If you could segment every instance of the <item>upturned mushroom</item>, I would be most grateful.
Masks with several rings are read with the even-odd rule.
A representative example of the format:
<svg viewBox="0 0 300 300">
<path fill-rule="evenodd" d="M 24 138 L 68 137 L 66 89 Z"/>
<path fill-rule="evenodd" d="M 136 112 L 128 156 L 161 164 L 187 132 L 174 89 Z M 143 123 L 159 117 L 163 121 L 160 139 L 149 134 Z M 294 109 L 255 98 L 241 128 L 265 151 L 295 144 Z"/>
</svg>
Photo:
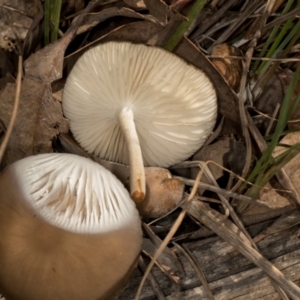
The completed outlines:
<svg viewBox="0 0 300 300">
<path fill-rule="evenodd" d="M 142 240 L 141 224 L 137 210 L 127 191 L 115 176 L 102 167 L 88 159 L 69 154 L 45 154 L 25 158 L 11 165 L 0 174 L 0 292 L 9 300 L 87 300 L 112 299 L 124 285 L 135 266 L 140 252 Z"/>
<path fill-rule="evenodd" d="M 84 149 L 104 159 L 124 164 L 129 164 L 131 173 L 130 180 L 131 197 L 136 201 L 141 201 L 145 195 L 145 179 L 144 166 L 152 166 L 167 167 L 185 160 L 200 148 L 213 129 L 217 113 L 217 99 L 214 87 L 206 74 L 173 54 L 160 48 L 125 42 L 109 42 L 97 46 L 87 51 L 79 58 L 68 77 L 63 94 L 63 110 L 70 123 L 70 128 L 74 136 Z"/>
</svg>

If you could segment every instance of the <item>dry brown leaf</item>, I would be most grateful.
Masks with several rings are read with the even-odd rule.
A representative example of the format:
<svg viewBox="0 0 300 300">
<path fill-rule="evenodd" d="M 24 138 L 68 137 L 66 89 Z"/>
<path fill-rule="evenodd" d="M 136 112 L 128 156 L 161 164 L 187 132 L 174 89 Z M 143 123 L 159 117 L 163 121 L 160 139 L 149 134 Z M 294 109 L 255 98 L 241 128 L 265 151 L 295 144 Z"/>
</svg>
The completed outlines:
<svg viewBox="0 0 300 300">
<path fill-rule="evenodd" d="M 32 22 L 31 14 L 34 14 L 35 10 L 34 4 L 32 1 L 18 0 L 1 1 L 0 10 L 0 48 L 5 49 L 3 50 L 13 51 L 18 40 L 23 41 L 25 38 Z"/>
<path fill-rule="evenodd" d="M 280 78 L 275 73 L 266 84 L 264 89 L 254 104 L 255 108 L 260 112 L 271 117 L 273 114 L 277 105 L 281 105 L 284 97 L 284 93 L 282 84 Z M 262 115 L 254 118 L 255 125 L 263 132 L 265 132 L 270 122 L 270 118 L 266 118 L 266 117 Z"/>
<path fill-rule="evenodd" d="M 231 138 L 223 137 L 214 143 L 203 147 L 193 156 L 192 161 L 207 161 L 211 160 L 215 162 L 219 165 L 231 170 L 236 174 L 241 174 L 245 162 L 246 152 L 245 146 L 241 143 Z M 213 175 L 216 180 L 223 176 L 223 172 L 222 168 L 210 163 L 209 168 Z M 195 179 L 199 171 L 199 168 L 192 168 L 191 173 L 191 178 Z M 211 182 L 205 180 L 205 176 L 204 175 L 201 180 L 201 181 L 209 183 Z"/>
<path fill-rule="evenodd" d="M 124 0 L 125 3 L 131 7 L 135 8 L 136 9 L 146 9 L 146 6 L 143 0 Z"/>
<path fill-rule="evenodd" d="M 108 19 L 113 17 L 120 16 L 132 18 L 143 19 L 155 23 L 155 20 L 151 17 L 147 15 L 143 15 L 136 12 L 128 8 L 122 7 L 112 7 L 102 10 L 101 12 L 88 14 L 81 25 L 77 30 L 76 35 L 82 34 L 83 33 L 98 25 L 100 23 Z"/>
<path fill-rule="evenodd" d="M 35 14 L 32 22 L 30 28 L 29 28 L 25 39 L 23 45 L 23 58 L 24 60 L 31 54 L 41 41 L 44 31 L 43 33 L 44 28 L 43 21 L 44 14 L 42 8 L 40 6 L 40 10 Z"/>
<path fill-rule="evenodd" d="M 101 40 L 101 42 L 116 41 L 130 41 L 136 43 L 145 43 L 154 35 L 158 32 L 162 30 L 163 28 L 161 25 L 152 23 L 145 21 L 139 21 L 137 22 L 131 23 L 123 26 L 111 32 Z"/>
<path fill-rule="evenodd" d="M 229 58 L 212 58 L 211 60 L 215 66 L 222 75 L 227 82 L 229 86 L 237 92 L 238 92 L 240 86 L 240 82 L 243 70 L 243 61 L 239 59 Z M 228 44 L 218 44 L 212 48 L 211 55 L 214 56 L 220 56 L 224 57 L 229 56 L 237 56 L 242 57 L 243 55 L 242 51 L 237 48 L 232 46 Z"/>
<path fill-rule="evenodd" d="M 19 110 L 15 124 L 3 161 L 3 165 L 8 165 L 15 161 L 30 155 L 42 153 L 52 152 L 51 140 L 60 132 L 64 132 L 68 131 L 67 121 L 63 118 L 60 103 L 54 99 L 51 93 L 51 89 L 49 85 L 45 85 L 37 79 L 25 77 L 22 84 L 21 96 Z M 6 126 L 9 121 L 13 106 L 16 88 L 15 84 L 8 84 L 0 95 L 0 117 Z"/>
<path fill-rule="evenodd" d="M 60 132 L 64 132 L 68 131 L 68 125 L 62 114 L 61 104 L 52 96 L 51 82 L 62 78 L 62 71 L 64 55 L 64 51 L 72 39 L 82 19 L 82 14 L 77 20 L 73 22 L 70 28 L 63 38 L 33 54 L 24 62 L 25 74 L 22 85 L 19 110 L 2 165 L 8 165 L 17 160 L 33 154 L 52 152 L 52 139 Z M 7 127 L 11 114 L 15 96 L 16 84 L 8 84 L 2 92 L 0 96 L 0 118 Z M 86 12 L 93 6 L 87 5 Z"/>
<path fill-rule="evenodd" d="M 168 5 L 162 0 L 144 0 L 144 2 L 151 15 L 152 15 L 164 24 L 167 24 L 168 20 L 168 16 L 171 20 L 178 21 L 182 21 L 186 20 L 186 17 L 185 17 L 181 14 Z"/>
<path fill-rule="evenodd" d="M 290 179 L 294 185 L 299 195 L 300 193 L 300 180 L 299 182 L 300 174 L 300 154 L 298 154 L 286 164 L 283 168 Z M 288 145 L 294 145 L 300 143 L 300 133 L 298 132 L 294 132 L 286 135 L 280 142 L 280 143 Z M 276 147 L 273 153 L 273 156 L 276 157 L 288 149 L 285 147 Z"/>
</svg>

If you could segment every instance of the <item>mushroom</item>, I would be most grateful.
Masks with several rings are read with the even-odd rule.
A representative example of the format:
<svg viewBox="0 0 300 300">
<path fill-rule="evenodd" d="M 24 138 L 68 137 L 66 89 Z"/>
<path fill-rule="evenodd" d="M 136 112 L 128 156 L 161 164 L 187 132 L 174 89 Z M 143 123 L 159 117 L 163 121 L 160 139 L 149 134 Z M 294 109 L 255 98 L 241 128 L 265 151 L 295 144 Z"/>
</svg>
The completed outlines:
<svg viewBox="0 0 300 300">
<path fill-rule="evenodd" d="M 206 74 L 173 54 L 160 48 L 125 42 L 108 42 L 97 46 L 85 52 L 77 61 L 68 77 L 64 88 L 62 101 L 64 114 L 69 120 L 71 130 L 75 138 L 85 150 L 104 159 L 128 165 L 130 166 L 130 189 L 131 197 L 136 201 L 141 201 L 145 195 L 145 181 L 144 166 L 152 166 L 167 167 L 185 160 L 200 148 L 213 129 L 217 113 L 217 99 L 214 87 Z"/>
<path fill-rule="evenodd" d="M 180 179 L 176 178 L 172 178 L 172 174 L 166 169 L 157 167 L 145 167 L 146 189 L 146 195 L 144 200 L 136 204 L 138 210 L 140 214 L 143 218 L 158 218 L 163 216 L 167 214 L 171 211 L 175 209 L 183 199 L 184 191 L 185 184 Z"/>
<path fill-rule="evenodd" d="M 44 154 L 25 158 L 11 165 L 0 174 L 0 293 L 11 300 L 81 300 L 112 299 L 125 284 L 136 264 L 141 249 L 142 239 L 141 222 L 134 203 L 126 189 L 116 177 L 104 168 L 89 159 L 70 154 Z"/>
</svg>

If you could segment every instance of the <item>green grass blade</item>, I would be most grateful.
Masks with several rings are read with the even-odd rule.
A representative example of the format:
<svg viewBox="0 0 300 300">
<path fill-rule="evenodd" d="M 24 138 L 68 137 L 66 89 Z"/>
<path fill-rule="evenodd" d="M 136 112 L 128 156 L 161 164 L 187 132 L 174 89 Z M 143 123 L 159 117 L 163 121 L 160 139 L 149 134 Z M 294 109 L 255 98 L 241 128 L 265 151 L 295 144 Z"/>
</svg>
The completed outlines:
<svg viewBox="0 0 300 300">
<path fill-rule="evenodd" d="M 54 5 L 51 16 L 51 20 L 53 24 L 53 29 L 51 35 L 51 42 L 53 42 L 57 40 L 58 38 L 58 33 L 60 17 L 62 2 L 62 0 L 55 0 L 54 3 Z"/>
<path fill-rule="evenodd" d="M 50 43 L 50 0 L 45 0 L 44 7 L 44 44 L 47 45 Z"/>
<path fill-rule="evenodd" d="M 173 50 L 179 42 L 184 35 L 187 30 L 197 17 L 206 3 L 208 1 L 206 0 L 196 0 L 196 1 L 190 10 L 187 16 L 188 20 L 184 21 L 180 24 L 175 32 L 171 37 L 166 43 L 164 47 L 165 49 L 169 51 L 173 51 Z"/>
<path fill-rule="evenodd" d="M 272 57 L 277 47 L 281 41 L 289 27 L 291 26 L 287 26 L 287 23 L 286 23 L 279 34 L 278 35 L 278 31 L 280 27 L 280 25 L 275 26 L 271 32 L 270 36 L 269 37 L 265 43 L 259 55 L 259 57 L 263 57 L 267 51 L 266 57 Z M 262 71 L 267 63 L 266 61 L 261 62 L 257 61 L 254 65 L 254 70 L 257 70 L 258 75 Z M 289 0 L 285 6 L 282 12 L 282 15 L 287 14 L 285 13 L 289 12 L 291 7 L 294 2 L 294 0 Z M 274 38 L 276 38 L 274 42 L 273 43 Z M 270 47 L 268 51 L 266 50 Z M 259 68 L 258 64 L 260 64 Z"/>
</svg>

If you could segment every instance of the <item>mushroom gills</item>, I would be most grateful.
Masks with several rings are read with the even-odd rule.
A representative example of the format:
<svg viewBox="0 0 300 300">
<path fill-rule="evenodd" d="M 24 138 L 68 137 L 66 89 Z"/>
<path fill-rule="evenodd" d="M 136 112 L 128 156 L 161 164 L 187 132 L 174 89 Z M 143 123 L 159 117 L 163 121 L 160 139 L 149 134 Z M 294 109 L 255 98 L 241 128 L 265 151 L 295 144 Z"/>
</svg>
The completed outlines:
<svg viewBox="0 0 300 300">
<path fill-rule="evenodd" d="M 109 42 L 98 45 L 86 51 L 78 60 L 69 74 L 64 88 L 62 102 L 64 114 L 69 120 L 71 130 L 75 138 L 85 150 L 103 159 L 130 166 L 130 192 L 133 199 L 137 202 L 142 200 L 145 196 L 145 182 L 144 167 L 168 167 L 187 159 L 199 149 L 213 130 L 217 114 L 217 97 L 215 89 L 209 78 L 205 73 L 173 54 L 160 48 L 125 42 Z"/>
<path fill-rule="evenodd" d="M 88 159 L 68 154 L 48 154 L 27 158 L 15 163 L 3 171 L 0 178 L 0 292 L 9 300 L 51 300 L 55 299 L 66 300 L 84 300 L 113 299 L 125 285 L 137 263 L 141 247 L 142 240 L 141 223 L 136 209 L 127 191 L 117 179 L 108 171 Z M 101 186 L 106 191 L 102 194 L 108 196 L 119 190 L 124 192 L 122 199 L 116 199 L 117 203 L 104 205 L 98 217 L 104 219 L 109 225 L 102 230 L 99 226 L 100 220 L 87 213 L 91 204 L 88 200 L 80 204 L 82 210 L 72 207 L 72 202 L 84 187 L 88 187 L 85 192 L 87 197 L 94 197 L 93 202 L 104 200 L 87 189 L 91 186 L 86 181 L 90 179 L 93 186 L 97 184 L 94 180 L 109 176 L 97 185 L 111 183 L 114 187 Z M 87 214 L 83 217 L 88 220 L 90 224 L 59 222 L 61 217 L 68 218 L 72 211 L 74 215 Z M 71 181 L 75 183 L 70 193 L 74 198 L 66 202 L 72 210 L 60 205 L 59 199 L 55 202 L 55 196 L 63 197 L 72 186 Z M 31 196 L 37 194 L 36 188 L 48 177 L 48 188 L 41 199 L 37 200 Z M 63 173 L 67 165 L 72 165 L 72 171 L 66 179 Z M 61 176 L 50 178 L 55 169 L 60 169 Z M 53 192 L 52 187 L 65 189 L 64 193 L 60 191 Z M 76 176 L 87 170 L 89 177 Z M 106 215 L 113 208 L 116 214 Z M 43 209 L 48 208 L 49 220 Z M 54 198 L 43 201 L 51 194 Z M 31 188 L 25 185 L 32 182 Z M 99 172 L 97 176 L 92 172 Z M 121 213 L 125 210 L 126 214 Z M 47 164 L 50 170 L 46 168 Z"/>
</svg>

